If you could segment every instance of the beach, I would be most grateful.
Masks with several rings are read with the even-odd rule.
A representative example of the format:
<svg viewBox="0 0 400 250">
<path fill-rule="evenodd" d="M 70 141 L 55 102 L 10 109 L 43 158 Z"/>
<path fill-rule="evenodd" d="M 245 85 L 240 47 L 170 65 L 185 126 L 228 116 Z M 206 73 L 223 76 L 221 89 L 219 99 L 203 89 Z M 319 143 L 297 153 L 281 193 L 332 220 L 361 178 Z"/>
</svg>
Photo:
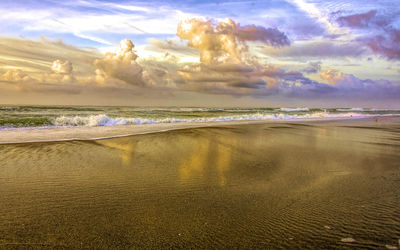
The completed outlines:
<svg viewBox="0 0 400 250">
<path fill-rule="evenodd" d="M 251 124 L 259 124 L 294 123 L 309 123 L 322 126 L 327 125 L 355 125 L 379 127 L 387 127 L 400 122 L 400 115 L 378 116 L 366 117 L 348 118 L 312 119 L 270 120 L 254 120 L 232 121 L 198 122 L 159 123 L 153 124 L 129 125 L 97 126 L 85 126 L 42 128 L 37 128 L 33 127 L 9 129 L 0 131 L 0 144 L 11 144 L 18 143 L 39 142 L 70 141 L 75 140 L 94 140 L 114 138 L 129 136 L 164 132 L 174 130 L 219 126 Z"/>
<path fill-rule="evenodd" d="M 32 0 L 26 1 L 0 0 L 2 35 L 0 41 L 0 249 L 300 249 L 400 249 L 400 1 L 362 1 L 302 0 L 244 1 L 239 0 L 199 1 Z"/>
<path fill-rule="evenodd" d="M 281 121 L 241 121 L 205 123 L 184 123 L 33 129 L 13 129 L 0 132 L 0 248 L 261 248 L 389 248 L 400 247 L 400 116 L 376 116 L 356 119 L 324 119 Z"/>
</svg>

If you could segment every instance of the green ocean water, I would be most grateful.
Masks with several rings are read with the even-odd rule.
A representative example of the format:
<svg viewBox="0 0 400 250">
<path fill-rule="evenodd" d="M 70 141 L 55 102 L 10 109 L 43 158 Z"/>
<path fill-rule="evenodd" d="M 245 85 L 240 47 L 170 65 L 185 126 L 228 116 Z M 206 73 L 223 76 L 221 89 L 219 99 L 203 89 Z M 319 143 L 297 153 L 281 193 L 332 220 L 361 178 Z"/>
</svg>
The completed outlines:
<svg viewBox="0 0 400 250">
<path fill-rule="evenodd" d="M 189 107 L 185 108 L 179 107 L 119 107 L 73 106 L 8 106 L 4 105 L 0 107 L 0 129 L 17 128 L 67 126 L 107 126 L 133 124 L 167 123 L 180 122 L 199 122 L 220 121 L 243 120 L 272 120 L 277 119 L 282 120 L 310 118 L 326 119 L 327 118 L 353 117 L 377 115 L 381 115 L 400 114 L 400 110 L 376 109 L 348 108 L 308 108 L 304 107 L 292 108 L 267 107 L 259 108 L 207 108 Z"/>
</svg>

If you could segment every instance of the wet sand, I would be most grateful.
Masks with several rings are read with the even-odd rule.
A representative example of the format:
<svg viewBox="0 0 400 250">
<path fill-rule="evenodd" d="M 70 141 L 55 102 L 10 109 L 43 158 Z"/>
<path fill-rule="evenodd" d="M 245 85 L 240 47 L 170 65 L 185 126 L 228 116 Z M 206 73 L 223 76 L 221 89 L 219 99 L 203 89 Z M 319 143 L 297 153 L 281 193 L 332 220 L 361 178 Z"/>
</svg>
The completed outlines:
<svg viewBox="0 0 400 250">
<path fill-rule="evenodd" d="M 400 227 L 400 125 L 398 116 L 364 120 L 262 123 L 214 126 L 182 129 L 165 132 L 101 140 L 27 143 L 0 145 L 0 248 L 172 248 L 234 248 L 376 248 L 399 247 Z"/>
<path fill-rule="evenodd" d="M 267 121 L 263 120 L 257 121 L 234 121 L 212 122 L 193 122 L 171 123 L 150 124 L 136 125 L 103 126 L 87 127 L 35 128 L 21 128 L 4 130 L 0 131 L 0 144 L 24 143 L 31 142 L 44 142 L 61 141 L 84 140 L 89 140 L 113 138 L 144 134 L 155 133 L 181 129 L 207 127 L 247 124 L 286 123 L 300 123 L 304 122 L 314 124 L 340 124 L 344 122 L 347 124 L 361 124 L 364 126 L 389 126 L 400 122 L 400 116 L 381 116 L 361 118 L 342 118 L 297 120 L 273 120 Z"/>
</svg>

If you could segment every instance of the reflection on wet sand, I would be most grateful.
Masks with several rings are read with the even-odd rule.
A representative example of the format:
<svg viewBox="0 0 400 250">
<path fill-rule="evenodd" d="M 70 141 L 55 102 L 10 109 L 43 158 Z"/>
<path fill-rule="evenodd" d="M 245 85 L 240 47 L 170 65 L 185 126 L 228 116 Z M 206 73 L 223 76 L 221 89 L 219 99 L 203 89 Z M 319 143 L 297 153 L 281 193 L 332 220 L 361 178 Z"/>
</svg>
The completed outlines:
<svg viewBox="0 0 400 250">
<path fill-rule="evenodd" d="M 397 246 L 400 235 L 400 153 L 399 126 L 394 124 L 387 128 L 338 126 L 340 125 L 283 124 L 260 124 L 192 129 L 106 140 L 0 145 L 0 248 L 24 247 L 75 248 L 295 248 L 383 248 L 387 246 Z"/>
<path fill-rule="evenodd" d="M 184 159 L 180 165 L 179 170 L 179 176 L 181 180 L 186 181 L 190 180 L 193 181 L 197 179 L 203 179 L 205 176 L 205 172 L 211 175 L 215 175 L 218 180 L 218 184 L 221 186 L 225 185 L 227 181 L 226 173 L 229 169 L 231 163 L 232 153 L 232 148 L 236 146 L 237 139 L 235 137 L 227 138 L 226 137 L 216 138 L 205 137 L 197 140 L 190 147 L 190 152 L 187 157 L 187 159 Z"/>
<path fill-rule="evenodd" d="M 124 166 L 128 166 L 132 164 L 132 160 L 134 157 L 134 155 L 136 143 L 135 141 L 130 141 L 122 143 L 120 142 L 116 142 L 112 140 L 101 140 L 97 142 L 101 145 L 102 145 L 115 149 L 119 150 L 119 155 L 121 159 L 121 164 Z"/>
<path fill-rule="evenodd" d="M 184 159 L 180 165 L 179 170 L 179 175 L 182 180 L 186 180 L 190 179 L 201 178 L 204 174 L 204 170 L 206 166 L 208 159 L 209 154 L 210 140 L 207 138 L 201 138 L 195 142 L 191 147 L 192 152 L 188 155 L 187 159 Z"/>
<path fill-rule="evenodd" d="M 226 173 L 229 169 L 231 163 L 232 155 L 232 147 L 236 147 L 236 139 L 234 138 L 226 138 L 224 142 L 223 140 L 219 145 L 218 143 L 217 152 L 217 158 L 216 156 L 217 161 L 216 166 L 218 175 L 219 183 L 220 186 L 224 186 L 227 182 Z"/>
</svg>

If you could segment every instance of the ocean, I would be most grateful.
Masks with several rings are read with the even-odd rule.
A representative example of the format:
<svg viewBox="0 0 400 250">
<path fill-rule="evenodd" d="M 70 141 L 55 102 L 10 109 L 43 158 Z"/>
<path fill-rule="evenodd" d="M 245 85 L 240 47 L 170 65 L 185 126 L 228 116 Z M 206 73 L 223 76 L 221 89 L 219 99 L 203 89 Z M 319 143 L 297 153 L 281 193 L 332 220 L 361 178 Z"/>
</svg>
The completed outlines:
<svg viewBox="0 0 400 250">
<path fill-rule="evenodd" d="M 281 120 L 316 119 L 346 118 L 353 117 L 364 117 L 382 115 L 393 115 L 400 114 L 400 110 L 392 109 L 350 108 L 309 108 L 305 107 L 287 108 L 278 107 L 252 108 L 209 108 L 189 107 L 185 108 L 179 107 L 113 107 L 91 106 L 10 106 L 4 105 L 0 107 L 0 130 L 5 130 L 19 128 L 39 128 L 90 126 L 103 126 L 168 123 L 197 122 L 234 121 L 246 120 L 250 121 L 259 120 Z"/>
</svg>

